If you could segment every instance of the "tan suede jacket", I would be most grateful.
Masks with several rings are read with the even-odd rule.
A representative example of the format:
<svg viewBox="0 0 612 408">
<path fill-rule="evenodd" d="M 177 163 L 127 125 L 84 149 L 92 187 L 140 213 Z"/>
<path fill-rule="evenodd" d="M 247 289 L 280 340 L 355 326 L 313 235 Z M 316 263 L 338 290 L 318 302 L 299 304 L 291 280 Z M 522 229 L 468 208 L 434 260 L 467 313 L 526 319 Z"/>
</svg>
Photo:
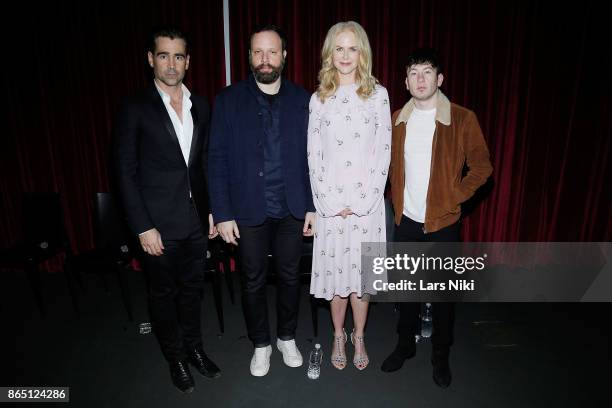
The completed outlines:
<svg viewBox="0 0 612 408">
<path fill-rule="evenodd" d="M 450 102 L 444 94 L 438 90 L 437 100 L 436 123 L 432 146 L 431 170 L 426 202 L 424 232 L 429 233 L 437 231 L 458 221 L 461 214 L 460 204 L 472 196 L 478 187 L 485 183 L 493 170 L 489 158 L 489 152 L 476 116 L 472 111 Z M 391 165 L 389 178 L 391 186 L 392 200 L 395 213 L 395 223 L 399 226 L 403 214 L 405 174 L 404 161 L 404 149 L 406 133 L 406 124 L 415 106 L 412 98 L 402 109 L 395 112 L 392 117 L 393 128 L 392 137 Z M 468 171 L 466 176 L 462 178 L 463 165 L 467 163 Z"/>
</svg>

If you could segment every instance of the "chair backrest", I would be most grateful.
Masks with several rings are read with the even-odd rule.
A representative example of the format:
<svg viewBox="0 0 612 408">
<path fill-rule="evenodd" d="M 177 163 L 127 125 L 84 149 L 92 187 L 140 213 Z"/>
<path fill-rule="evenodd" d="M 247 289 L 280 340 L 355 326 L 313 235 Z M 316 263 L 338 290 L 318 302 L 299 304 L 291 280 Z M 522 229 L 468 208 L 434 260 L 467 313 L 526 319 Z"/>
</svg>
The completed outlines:
<svg viewBox="0 0 612 408">
<path fill-rule="evenodd" d="M 59 193 L 54 192 L 34 193 L 24 193 L 23 198 L 24 238 L 27 245 L 39 248 L 45 251 L 51 251 L 57 248 L 63 247 L 66 243 L 66 236 L 63 221 L 60 197 Z"/>
<path fill-rule="evenodd" d="M 95 246 L 100 249 L 115 248 L 119 248 L 129 243 L 129 235 L 127 231 L 127 227 L 125 221 L 119 215 L 118 209 L 112 193 L 104 192 L 99 192 L 95 194 L 94 209 L 95 239 Z"/>
</svg>

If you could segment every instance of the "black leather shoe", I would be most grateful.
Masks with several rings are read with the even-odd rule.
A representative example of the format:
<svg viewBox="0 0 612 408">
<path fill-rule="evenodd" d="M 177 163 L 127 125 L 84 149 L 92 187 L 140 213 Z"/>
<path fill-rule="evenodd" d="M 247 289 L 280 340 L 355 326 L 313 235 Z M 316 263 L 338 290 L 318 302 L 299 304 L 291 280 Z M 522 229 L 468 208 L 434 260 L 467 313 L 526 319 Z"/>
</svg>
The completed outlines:
<svg viewBox="0 0 612 408">
<path fill-rule="evenodd" d="M 448 356 L 444 357 L 432 357 L 433 373 L 433 379 L 436 385 L 442 388 L 447 388 L 451 384 L 452 378 L 449 362 Z"/>
<path fill-rule="evenodd" d="M 403 365 L 406 360 L 411 358 L 416 355 L 416 345 L 414 341 L 414 338 L 410 339 L 404 339 L 400 338 L 399 342 L 394 350 L 384 361 L 380 369 L 384 372 L 393 372 L 399 370 Z"/>
<path fill-rule="evenodd" d="M 191 350 L 188 354 L 189 363 L 194 367 L 204 376 L 210 378 L 217 378 L 221 376 L 221 371 L 215 363 L 209 359 L 202 349 L 194 349 L 196 350 Z"/>
<path fill-rule="evenodd" d="M 170 363 L 170 372 L 173 384 L 183 393 L 191 393 L 194 389 L 195 385 L 194 380 L 189 370 L 188 365 L 186 362 L 179 361 L 174 363 Z"/>
</svg>

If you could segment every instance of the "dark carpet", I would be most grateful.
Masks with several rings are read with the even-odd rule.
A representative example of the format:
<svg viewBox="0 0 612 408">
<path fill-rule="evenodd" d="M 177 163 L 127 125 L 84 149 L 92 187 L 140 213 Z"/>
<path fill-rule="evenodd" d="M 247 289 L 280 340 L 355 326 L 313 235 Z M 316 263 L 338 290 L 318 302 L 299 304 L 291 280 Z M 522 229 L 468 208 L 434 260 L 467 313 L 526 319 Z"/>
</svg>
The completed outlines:
<svg viewBox="0 0 612 408">
<path fill-rule="evenodd" d="M 283 364 L 280 352 L 274 348 L 269 375 L 261 378 L 252 377 L 248 370 L 253 348 L 247 338 L 238 292 L 235 304 L 231 304 L 227 288 L 223 286 L 224 334 L 219 331 L 210 285 L 206 286 L 203 304 L 203 331 L 205 351 L 222 369 L 222 378 L 212 380 L 202 377 L 193 369 L 197 389 L 190 395 L 180 394 L 171 384 L 168 370 L 153 334 L 139 334 L 139 323 L 148 322 L 145 280 L 140 272 L 130 272 L 128 278 L 135 320 L 129 323 L 115 280 L 109 277 L 107 292 L 98 275 L 84 274 L 79 293 L 80 318 L 75 317 L 63 273 L 42 275 L 47 316 L 42 317 L 34 305 L 33 297 L 24 274 L 18 271 L 1 271 L 0 276 L 0 313 L 2 325 L 2 374 L 0 386 L 70 386 L 70 403 L 42 404 L 18 403 L 16 407 L 49 405 L 83 407 L 361 407 L 590 407 L 608 400 L 610 375 L 609 364 L 609 304 L 528 304 L 502 303 L 456 304 L 455 343 L 451 352 L 452 385 L 447 389 L 439 389 L 432 381 L 430 358 L 431 345 L 427 340 L 417 344 L 417 357 L 408 361 L 400 371 L 388 375 L 380 371 L 380 364 L 395 345 L 395 315 L 392 304 L 379 303 L 371 305 L 366 337 L 371 363 L 362 373 L 350 364 L 341 372 L 329 364 L 332 331 L 328 308 L 319 307 L 319 338 L 313 337 L 307 284 L 303 285 L 297 341 L 305 360 L 314 343 L 320 342 L 325 352 L 320 379 L 308 380 L 305 366 L 290 369 Z M 268 285 L 271 324 L 274 328 L 274 285 Z M 349 342 L 347 350 L 350 362 L 353 351 Z M 348 331 L 352 328 L 349 312 L 347 319 Z"/>
</svg>

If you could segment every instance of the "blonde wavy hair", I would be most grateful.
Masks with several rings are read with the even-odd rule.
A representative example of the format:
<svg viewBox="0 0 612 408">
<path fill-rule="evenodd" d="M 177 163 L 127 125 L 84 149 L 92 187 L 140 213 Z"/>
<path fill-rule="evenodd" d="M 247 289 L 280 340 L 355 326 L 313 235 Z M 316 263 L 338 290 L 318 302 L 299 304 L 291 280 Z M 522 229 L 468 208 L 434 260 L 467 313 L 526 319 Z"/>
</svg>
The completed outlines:
<svg viewBox="0 0 612 408">
<path fill-rule="evenodd" d="M 372 53 L 369 41 L 366 33 L 362 26 L 356 22 L 351 21 L 337 23 L 330 28 L 326 36 L 321 53 L 322 66 L 318 74 L 319 84 L 317 91 L 318 98 L 323 102 L 335 93 L 339 85 L 339 78 L 336 67 L 333 64 L 333 54 L 336 36 L 343 31 L 350 31 L 354 33 L 356 39 L 359 52 L 359 60 L 356 72 L 356 82 L 359 86 L 356 92 L 363 99 L 367 99 L 372 93 L 378 81 L 372 74 Z"/>
</svg>

